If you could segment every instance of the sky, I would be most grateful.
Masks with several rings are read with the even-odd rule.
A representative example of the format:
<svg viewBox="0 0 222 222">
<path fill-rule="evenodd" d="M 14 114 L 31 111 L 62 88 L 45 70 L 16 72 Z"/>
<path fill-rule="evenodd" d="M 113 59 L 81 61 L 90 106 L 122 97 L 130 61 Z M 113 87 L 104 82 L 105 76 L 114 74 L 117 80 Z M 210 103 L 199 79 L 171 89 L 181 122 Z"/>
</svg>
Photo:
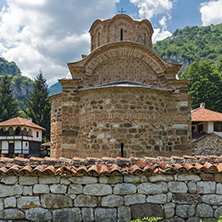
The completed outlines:
<svg viewBox="0 0 222 222">
<path fill-rule="evenodd" d="M 108 19 L 119 13 L 122 8 L 125 13 L 138 19 L 148 19 L 154 28 L 153 43 L 169 36 L 177 29 L 183 28 L 187 26 L 203 26 L 222 23 L 222 15 L 221 11 L 222 5 L 222 0 L 63 0 L 0 0 L 0 56 L 9 61 L 14 61 L 20 69 L 23 75 L 33 79 L 38 75 L 41 70 L 49 85 L 54 84 L 59 79 L 63 78 L 67 75 L 68 71 L 67 63 L 81 60 L 81 54 L 89 54 L 90 50 L 90 41 L 89 30 L 93 22 L 97 19 Z"/>
</svg>

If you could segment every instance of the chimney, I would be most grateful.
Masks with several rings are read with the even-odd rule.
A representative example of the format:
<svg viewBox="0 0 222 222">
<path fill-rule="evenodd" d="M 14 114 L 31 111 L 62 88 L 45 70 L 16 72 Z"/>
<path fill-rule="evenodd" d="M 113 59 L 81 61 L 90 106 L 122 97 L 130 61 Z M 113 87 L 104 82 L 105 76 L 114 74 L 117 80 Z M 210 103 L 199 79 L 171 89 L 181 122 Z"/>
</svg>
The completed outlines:
<svg viewBox="0 0 222 222">
<path fill-rule="evenodd" d="M 31 124 L 32 124 L 32 118 L 28 117 L 28 123 Z"/>
<path fill-rule="evenodd" d="M 200 103 L 200 108 L 205 108 L 205 103 L 203 102 L 204 103 Z"/>
</svg>

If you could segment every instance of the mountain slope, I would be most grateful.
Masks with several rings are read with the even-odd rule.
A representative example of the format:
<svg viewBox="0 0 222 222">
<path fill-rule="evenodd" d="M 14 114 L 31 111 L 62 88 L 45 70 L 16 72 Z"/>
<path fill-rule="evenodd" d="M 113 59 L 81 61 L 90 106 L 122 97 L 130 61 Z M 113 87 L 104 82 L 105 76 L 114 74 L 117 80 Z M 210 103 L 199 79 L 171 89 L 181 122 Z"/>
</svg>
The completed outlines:
<svg viewBox="0 0 222 222">
<path fill-rule="evenodd" d="M 153 49 L 165 59 L 170 62 L 183 63 L 183 69 L 194 61 L 207 60 L 213 62 L 217 60 L 222 53 L 222 24 L 217 25 L 213 25 L 201 27 L 193 26 L 195 27 L 186 27 L 183 29 L 177 30 L 169 37 L 161 41 L 159 41 L 153 45 Z"/>
<path fill-rule="evenodd" d="M 17 66 L 15 62 L 9 62 L 3 58 L 0 57 L 0 78 L 1 80 L 1 76 L 7 73 L 12 81 L 12 85 L 14 97 L 20 102 L 20 107 L 26 107 L 26 103 L 25 105 L 26 98 L 30 98 L 30 92 L 32 88 L 33 81 L 27 77 L 21 75 L 21 72 L 18 66 Z"/>
<path fill-rule="evenodd" d="M 54 84 L 49 87 L 49 92 L 50 90 L 49 96 L 62 92 L 62 87 L 60 83 L 58 82 Z"/>
</svg>

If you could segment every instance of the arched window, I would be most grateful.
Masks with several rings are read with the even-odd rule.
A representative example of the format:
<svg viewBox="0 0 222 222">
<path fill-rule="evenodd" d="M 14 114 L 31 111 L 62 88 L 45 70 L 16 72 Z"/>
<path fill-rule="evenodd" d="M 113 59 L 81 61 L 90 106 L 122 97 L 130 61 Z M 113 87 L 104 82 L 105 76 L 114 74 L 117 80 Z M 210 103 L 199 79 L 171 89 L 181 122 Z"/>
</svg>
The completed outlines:
<svg viewBox="0 0 222 222">
<path fill-rule="evenodd" d="M 144 44 L 146 44 L 146 33 L 144 33 Z"/>
<path fill-rule="evenodd" d="M 100 45 L 100 39 L 101 35 L 99 31 L 98 33 L 98 48 Z"/>
<path fill-rule="evenodd" d="M 5 134 L 4 130 L 1 128 L 0 131 L 0 136 L 4 136 Z"/>
<path fill-rule="evenodd" d="M 28 134 L 30 136 L 32 136 L 32 131 L 33 130 L 29 129 Z"/>
<path fill-rule="evenodd" d="M 120 41 L 123 41 L 123 29 L 120 29 Z"/>
<path fill-rule="evenodd" d="M 21 128 L 19 127 L 17 127 L 15 131 L 15 135 L 21 135 Z"/>
<path fill-rule="evenodd" d="M 9 132 L 9 136 L 14 136 L 15 134 L 15 132 L 11 126 L 8 130 Z"/>
<path fill-rule="evenodd" d="M 28 135 L 28 132 L 26 128 L 24 128 L 23 131 L 23 135 Z"/>
</svg>

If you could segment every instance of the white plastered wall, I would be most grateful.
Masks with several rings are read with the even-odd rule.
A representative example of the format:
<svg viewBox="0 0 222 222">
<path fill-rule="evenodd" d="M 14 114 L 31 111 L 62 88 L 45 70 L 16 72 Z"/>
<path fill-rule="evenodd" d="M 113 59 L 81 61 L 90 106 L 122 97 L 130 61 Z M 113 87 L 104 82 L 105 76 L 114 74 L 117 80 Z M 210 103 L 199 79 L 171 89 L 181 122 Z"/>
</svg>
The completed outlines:
<svg viewBox="0 0 222 222">
<path fill-rule="evenodd" d="M 23 141 L 23 154 L 29 154 L 29 142 L 27 141 Z"/>
<path fill-rule="evenodd" d="M 9 144 L 8 146 L 8 141 L 2 141 L 2 153 L 7 154 L 8 152 L 8 148 Z"/>
<path fill-rule="evenodd" d="M 15 154 L 17 154 L 21 153 L 21 151 L 22 145 L 21 147 L 22 143 L 21 141 L 15 141 L 14 146 Z"/>
</svg>

